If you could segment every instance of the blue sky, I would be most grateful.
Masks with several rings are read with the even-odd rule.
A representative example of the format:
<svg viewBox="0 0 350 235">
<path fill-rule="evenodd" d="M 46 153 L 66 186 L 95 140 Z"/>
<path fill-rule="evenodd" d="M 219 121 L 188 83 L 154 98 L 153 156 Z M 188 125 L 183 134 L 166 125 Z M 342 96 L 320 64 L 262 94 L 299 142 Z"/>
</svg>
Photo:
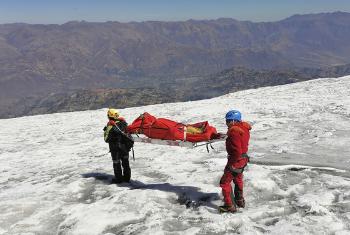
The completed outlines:
<svg viewBox="0 0 350 235">
<path fill-rule="evenodd" d="M 35 23 L 56 23 L 60 24 L 74 20 L 82 20 L 95 22 L 114 21 L 126 22 L 133 21 L 145 21 L 149 20 L 172 21 L 179 21 L 191 19 L 216 19 L 222 17 L 228 17 L 240 20 L 248 20 L 257 22 L 264 21 L 276 21 L 287 17 L 296 14 L 327 12 L 341 11 L 350 12 L 350 0 L 122 0 L 29 0 L 0 0 L 0 23 L 12 23 L 16 22 Z"/>
</svg>

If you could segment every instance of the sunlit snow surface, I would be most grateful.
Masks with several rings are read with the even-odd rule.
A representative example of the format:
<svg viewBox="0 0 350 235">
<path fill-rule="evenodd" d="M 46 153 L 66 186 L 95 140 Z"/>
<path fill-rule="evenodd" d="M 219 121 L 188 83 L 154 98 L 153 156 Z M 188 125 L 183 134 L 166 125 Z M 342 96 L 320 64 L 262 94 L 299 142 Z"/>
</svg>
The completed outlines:
<svg viewBox="0 0 350 235">
<path fill-rule="evenodd" d="M 224 115 L 229 109 L 241 109 L 245 119 L 253 124 L 250 153 L 252 161 L 245 173 L 245 193 L 247 207 L 236 214 L 219 214 L 216 207 L 222 203 L 219 183 L 226 161 L 224 142 L 214 143 L 214 149 L 209 154 L 204 146 L 193 149 L 137 143 L 135 147 L 135 161 L 131 161 L 132 173 L 132 183 L 119 185 L 111 184 L 113 173 L 110 155 L 98 156 L 109 151 L 102 138 L 102 129 L 106 122 L 106 109 L 100 110 L 46 115 L 0 120 L 0 234 L 79 234 L 83 235 L 114 234 L 286 234 L 350 234 L 350 76 L 336 79 L 321 79 L 302 83 L 243 91 L 208 100 L 192 102 L 154 105 L 120 110 L 122 115 L 130 122 L 145 111 L 159 117 L 163 117 L 185 123 L 191 123 L 207 120 L 221 132 L 225 132 Z"/>
</svg>

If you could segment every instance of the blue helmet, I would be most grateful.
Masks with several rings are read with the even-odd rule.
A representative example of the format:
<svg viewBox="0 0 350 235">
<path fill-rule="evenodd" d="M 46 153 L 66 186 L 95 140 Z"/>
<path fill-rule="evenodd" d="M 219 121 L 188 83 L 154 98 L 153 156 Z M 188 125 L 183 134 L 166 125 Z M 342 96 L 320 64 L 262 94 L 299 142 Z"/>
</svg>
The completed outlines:
<svg viewBox="0 0 350 235">
<path fill-rule="evenodd" d="M 239 121 L 243 120 L 241 118 L 241 113 L 239 111 L 235 110 L 232 110 L 228 112 L 225 117 L 226 119 L 226 121 Z"/>
</svg>

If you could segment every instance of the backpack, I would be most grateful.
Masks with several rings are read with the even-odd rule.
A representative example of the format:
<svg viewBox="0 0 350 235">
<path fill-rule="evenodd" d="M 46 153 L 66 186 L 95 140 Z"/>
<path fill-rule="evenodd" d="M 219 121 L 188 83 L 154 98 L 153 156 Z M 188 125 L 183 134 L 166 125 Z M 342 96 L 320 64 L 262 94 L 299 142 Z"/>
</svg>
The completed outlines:
<svg viewBox="0 0 350 235">
<path fill-rule="evenodd" d="M 122 149 L 126 150 L 127 153 L 132 149 L 134 145 L 134 141 L 131 135 L 129 135 L 122 131 L 118 126 L 119 125 L 115 125 L 115 126 L 120 133 L 121 135 L 121 141 L 124 146 L 124 148 Z"/>
<path fill-rule="evenodd" d="M 132 149 L 134 145 L 134 141 L 132 137 L 133 136 L 128 135 L 124 133 L 122 133 L 122 140 L 125 146 L 125 148 L 127 151 L 128 152 Z"/>
</svg>

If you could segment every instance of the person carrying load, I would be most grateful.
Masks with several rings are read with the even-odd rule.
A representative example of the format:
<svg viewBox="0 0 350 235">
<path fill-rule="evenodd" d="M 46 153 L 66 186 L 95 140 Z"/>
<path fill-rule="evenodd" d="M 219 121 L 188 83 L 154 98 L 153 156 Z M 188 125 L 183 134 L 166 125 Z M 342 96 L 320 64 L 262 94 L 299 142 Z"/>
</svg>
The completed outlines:
<svg viewBox="0 0 350 235">
<path fill-rule="evenodd" d="M 237 211 L 237 207 L 245 208 L 245 200 L 243 196 L 243 173 L 244 169 L 249 161 L 249 158 L 247 154 L 250 136 L 251 125 L 246 122 L 242 121 L 241 113 L 236 110 L 231 110 L 225 115 L 226 123 L 228 128 L 226 142 L 226 149 L 228 156 L 227 155 L 228 160 L 224 170 L 224 173 L 220 181 L 220 185 L 224 199 L 224 205 L 219 207 L 219 212 L 229 212 L 233 213 Z M 234 190 L 234 200 L 232 197 L 232 189 L 231 184 L 232 180 L 235 185 Z"/>
<path fill-rule="evenodd" d="M 120 116 L 118 110 L 111 108 L 107 111 L 107 116 L 109 120 L 107 124 L 104 128 L 104 140 L 109 144 L 109 148 L 112 156 L 114 173 L 115 176 L 114 183 L 130 182 L 131 174 L 131 169 L 129 163 L 129 152 L 133 146 L 134 142 L 131 136 L 126 133 L 127 123 L 124 118 Z"/>
</svg>

